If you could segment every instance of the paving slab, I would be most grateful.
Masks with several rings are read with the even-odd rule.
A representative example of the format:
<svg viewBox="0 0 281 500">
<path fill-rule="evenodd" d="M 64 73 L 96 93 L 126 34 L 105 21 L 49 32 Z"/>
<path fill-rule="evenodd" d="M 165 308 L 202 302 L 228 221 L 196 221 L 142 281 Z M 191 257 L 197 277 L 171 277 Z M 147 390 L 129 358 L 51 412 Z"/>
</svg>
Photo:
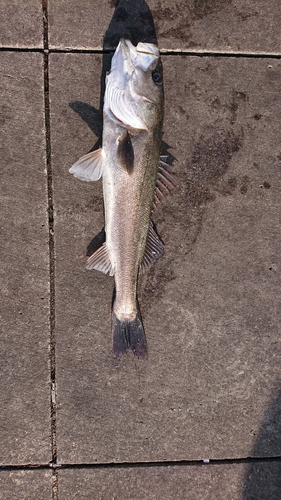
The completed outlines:
<svg viewBox="0 0 281 500">
<path fill-rule="evenodd" d="M 215 0 L 208 2 L 201 0 L 184 0 L 172 2 L 168 0 L 156 0 L 131 2 L 130 0 L 108 0 L 102 9 L 97 8 L 97 3 L 90 0 L 63 0 L 59 2 L 50 0 L 49 5 L 49 39 L 51 47 L 63 49 L 71 48 L 86 49 L 116 48 L 120 36 L 130 36 L 132 40 L 151 41 L 155 38 L 155 29 L 161 50 L 167 50 L 203 52 L 231 52 L 280 54 L 281 48 L 280 26 L 281 22 L 281 9 L 279 0 L 268 0 L 264 2 L 257 0 Z"/>
<path fill-rule="evenodd" d="M 99 85 L 102 63 L 100 56 L 92 54 L 52 54 L 50 59 L 52 128 L 55 205 L 57 340 L 57 379 L 58 401 L 57 426 L 58 459 L 60 463 L 77 463 L 185 460 L 280 455 L 280 413 L 277 418 L 280 358 L 280 249 L 278 233 L 280 196 L 279 162 L 280 62 L 274 59 L 228 58 L 169 56 L 163 58 L 166 95 L 166 111 L 164 127 L 164 145 L 176 159 L 174 163 L 181 188 L 154 217 L 160 235 L 165 244 L 166 254 L 140 284 L 140 304 L 148 341 L 149 356 L 147 361 L 138 360 L 129 355 L 117 361 L 112 354 L 110 308 L 114 280 L 98 272 L 84 270 L 87 244 L 103 225 L 102 183 L 82 183 L 68 174 L 69 166 L 95 145 L 100 130 Z M 265 424 L 267 438 L 255 448 Z M 271 411 L 274 399 L 276 411 Z"/>
<path fill-rule="evenodd" d="M 0 54 L 1 74 L 1 219 L 2 236 L 1 241 L 1 290 L 2 294 L 1 309 L 2 314 L 0 359 L 1 383 L 0 391 L 1 409 L 0 442 L 0 461 L 4 464 L 46 463 L 51 460 L 50 437 L 50 414 L 49 403 L 50 397 L 48 360 L 49 328 L 49 259 L 45 157 L 44 105 L 43 90 L 43 58 L 42 54 L 7 52 L 2 52 Z"/>
<path fill-rule="evenodd" d="M 27 0 L 20 2 L 17 0 L 0 0 L 0 9 L 1 13 L 0 20 L 0 47 L 27 48 L 43 48 L 43 20 L 42 1 Z"/>
<path fill-rule="evenodd" d="M 21 500 L 25 499 L 32 500 L 52 500 L 52 471 L 40 470 L 4 471 L 6 470 L 0 470 L 0 498 L 4 500 Z"/>
<path fill-rule="evenodd" d="M 262 500 L 266 498 L 272 500 L 279 500 L 281 483 L 281 466 L 280 462 L 254 464 L 250 469 L 248 464 L 177 466 L 134 467 L 107 469 L 61 470 L 58 474 L 58 486 L 60 498 L 66 498 L 70 500 L 80 500 L 94 498 L 98 500 L 159 500 L 170 500 L 174 499 L 179 500 L 216 500 Z M 258 472 L 256 476 L 256 483 L 248 482 L 250 475 Z"/>
</svg>

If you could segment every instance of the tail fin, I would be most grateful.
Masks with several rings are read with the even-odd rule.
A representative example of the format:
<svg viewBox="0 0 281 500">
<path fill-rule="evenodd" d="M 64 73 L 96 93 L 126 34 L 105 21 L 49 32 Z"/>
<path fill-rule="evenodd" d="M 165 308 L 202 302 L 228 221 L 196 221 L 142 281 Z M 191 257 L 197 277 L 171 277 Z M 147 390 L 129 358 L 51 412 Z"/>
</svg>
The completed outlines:
<svg viewBox="0 0 281 500">
<path fill-rule="evenodd" d="M 113 348 L 114 354 L 118 357 L 124 354 L 129 350 L 132 350 L 133 354 L 139 358 L 143 358 L 147 357 L 147 347 L 145 333 L 139 312 L 133 321 L 120 321 L 116 316 L 114 312 L 112 312 L 112 322 L 113 344 Z"/>
</svg>

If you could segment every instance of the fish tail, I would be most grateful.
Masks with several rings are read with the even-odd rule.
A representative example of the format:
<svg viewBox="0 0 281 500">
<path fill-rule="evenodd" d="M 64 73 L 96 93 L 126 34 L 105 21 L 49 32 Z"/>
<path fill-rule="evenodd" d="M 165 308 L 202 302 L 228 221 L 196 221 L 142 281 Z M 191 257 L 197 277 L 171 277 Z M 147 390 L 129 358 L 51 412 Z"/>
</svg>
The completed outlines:
<svg viewBox="0 0 281 500">
<path fill-rule="evenodd" d="M 132 321 L 126 320 L 122 321 L 118 319 L 113 310 L 112 315 L 112 322 L 113 344 L 113 351 L 115 356 L 119 357 L 125 354 L 128 350 L 132 351 L 134 355 L 140 358 L 144 358 L 147 357 L 147 346 L 145 334 L 144 329 L 140 315 L 139 311 L 136 316 Z"/>
</svg>

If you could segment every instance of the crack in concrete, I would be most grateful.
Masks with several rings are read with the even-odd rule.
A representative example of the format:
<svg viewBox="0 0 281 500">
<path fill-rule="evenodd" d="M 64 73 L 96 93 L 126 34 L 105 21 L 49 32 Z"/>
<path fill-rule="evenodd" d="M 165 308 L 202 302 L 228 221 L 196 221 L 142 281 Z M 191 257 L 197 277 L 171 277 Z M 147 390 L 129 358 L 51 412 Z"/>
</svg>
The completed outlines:
<svg viewBox="0 0 281 500">
<path fill-rule="evenodd" d="M 56 465 L 57 461 L 56 426 L 56 362 L 55 339 L 55 274 L 54 251 L 54 215 L 53 192 L 53 176 L 51 158 L 51 143 L 50 120 L 49 82 L 49 56 L 48 33 L 48 0 L 42 0 L 43 34 L 44 76 L 44 100 L 45 112 L 46 156 L 47 178 L 48 208 L 49 230 L 49 252 L 50 274 L 50 347 L 50 378 L 51 384 L 50 399 L 51 421 L 51 437 L 52 459 L 51 466 Z M 58 500 L 58 484 L 57 471 L 53 468 L 52 485 L 52 500 Z"/>
</svg>

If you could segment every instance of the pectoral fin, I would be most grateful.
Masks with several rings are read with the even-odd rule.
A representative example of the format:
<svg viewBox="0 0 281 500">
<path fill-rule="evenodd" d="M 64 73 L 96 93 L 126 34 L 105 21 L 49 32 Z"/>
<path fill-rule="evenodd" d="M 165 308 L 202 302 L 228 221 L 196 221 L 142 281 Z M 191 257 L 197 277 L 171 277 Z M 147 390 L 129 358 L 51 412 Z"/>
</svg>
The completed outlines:
<svg viewBox="0 0 281 500">
<path fill-rule="evenodd" d="M 123 169 L 130 175 L 132 174 L 134 167 L 134 152 L 130 136 L 128 132 L 129 131 L 125 131 L 118 139 L 117 158 L 118 162 Z"/>
<path fill-rule="evenodd" d="M 69 170 L 69 172 L 79 179 L 83 181 L 96 181 L 102 176 L 104 155 L 102 148 L 97 150 L 89 153 L 80 158 Z"/>
<path fill-rule="evenodd" d="M 147 240 L 145 251 L 139 271 L 140 274 L 144 274 L 159 258 L 163 256 L 165 251 L 163 243 L 160 240 L 153 228 L 152 222 L 150 222 L 149 230 Z"/>
</svg>

